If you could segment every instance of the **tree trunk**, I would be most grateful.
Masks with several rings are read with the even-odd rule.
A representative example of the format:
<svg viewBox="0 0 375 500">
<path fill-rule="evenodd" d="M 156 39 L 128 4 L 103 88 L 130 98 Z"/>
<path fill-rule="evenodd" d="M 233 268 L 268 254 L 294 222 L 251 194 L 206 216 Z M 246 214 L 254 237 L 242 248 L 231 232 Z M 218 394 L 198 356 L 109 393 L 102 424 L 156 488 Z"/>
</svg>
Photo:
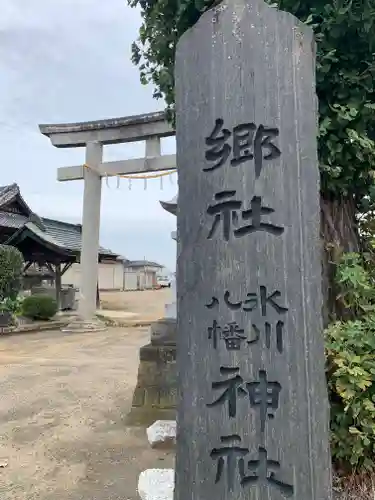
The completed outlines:
<svg viewBox="0 0 375 500">
<path fill-rule="evenodd" d="M 323 245 L 322 272 L 323 306 L 323 311 L 324 325 L 327 326 L 330 321 L 343 318 L 347 315 L 344 306 L 336 299 L 338 294 L 338 290 L 335 284 L 335 266 L 338 262 L 342 254 L 346 252 L 360 252 L 360 246 L 358 230 L 356 219 L 356 210 L 354 200 L 349 198 L 333 199 L 328 199 L 321 196 L 321 237 Z"/>
</svg>

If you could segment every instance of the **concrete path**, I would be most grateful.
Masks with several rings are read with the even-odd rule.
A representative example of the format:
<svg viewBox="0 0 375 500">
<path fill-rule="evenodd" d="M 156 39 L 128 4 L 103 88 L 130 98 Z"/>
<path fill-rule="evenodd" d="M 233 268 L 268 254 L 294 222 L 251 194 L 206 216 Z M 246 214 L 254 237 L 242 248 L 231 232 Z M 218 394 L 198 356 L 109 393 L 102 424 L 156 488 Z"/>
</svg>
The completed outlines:
<svg viewBox="0 0 375 500">
<path fill-rule="evenodd" d="M 141 471 L 150 468 L 173 467 L 173 455 L 162 451 L 150 449 L 144 429 L 126 428 L 124 420 L 129 410 L 138 367 L 138 348 L 148 342 L 147 328 L 139 329 L 110 329 L 106 332 L 83 334 L 63 334 L 58 331 L 19 335 L 11 337 L 0 337 L 0 463 L 4 458 L 9 464 L 0 470 L 0 500 L 135 500 L 138 477 Z"/>
</svg>

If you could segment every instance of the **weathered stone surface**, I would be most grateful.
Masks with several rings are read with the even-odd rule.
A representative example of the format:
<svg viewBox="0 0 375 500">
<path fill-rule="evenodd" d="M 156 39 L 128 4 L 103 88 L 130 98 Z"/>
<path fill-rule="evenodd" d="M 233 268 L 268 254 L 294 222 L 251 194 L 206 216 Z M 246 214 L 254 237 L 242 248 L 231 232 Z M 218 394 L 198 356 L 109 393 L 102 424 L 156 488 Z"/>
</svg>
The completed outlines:
<svg viewBox="0 0 375 500">
<path fill-rule="evenodd" d="M 172 362 L 172 363 L 176 361 L 176 346 L 157 345 L 150 344 L 143 346 L 140 350 L 140 361 L 148 361 L 160 363 Z"/>
<path fill-rule="evenodd" d="M 152 448 L 162 448 L 174 446 L 176 441 L 176 420 L 159 420 L 154 422 L 151 426 L 147 428 L 147 434 L 148 440 Z"/>
<path fill-rule="evenodd" d="M 149 469 L 142 472 L 139 477 L 138 486 L 138 492 L 142 500 L 173 500 L 174 482 L 174 469 Z"/>
<path fill-rule="evenodd" d="M 310 500 L 326 500 L 331 497 L 328 434 L 328 412 L 321 314 L 321 275 L 319 225 L 319 177 L 316 146 L 317 125 L 314 65 L 314 43 L 311 29 L 288 14 L 272 8 L 261 0 L 226 0 L 202 15 L 198 23 L 183 36 L 178 45 L 176 58 L 177 160 L 179 171 L 178 226 L 179 244 L 177 274 L 178 325 L 177 362 L 181 399 L 177 420 L 176 500 L 279 500 L 283 498 Z"/>
<path fill-rule="evenodd" d="M 177 384 L 177 378 L 176 367 L 175 362 L 162 364 L 157 362 L 151 361 L 143 361 L 140 364 L 138 374 L 138 385 L 142 386 L 149 385 L 152 381 L 153 385 L 161 386 L 165 386 L 170 385 L 176 388 Z"/>
<path fill-rule="evenodd" d="M 175 318 L 163 318 L 154 323 L 150 326 L 151 336 L 151 343 L 155 345 L 176 345 L 176 338 L 177 322 Z"/>
<path fill-rule="evenodd" d="M 176 350 L 176 346 L 157 345 L 149 344 L 140 348 L 140 359 L 137 382 L 133 396 L 132 408 L 126 419 L 127 425 L 144 425 L 148 426 L 157 420 L 173 420 L 176 416 L 177 391 Z"/>
<path fill-rule="evenodd" d="M 178 391 L 177 387 L 173 387 L 169 385 L 160 390 L 159 393 L 159 404 L 160 408 L 168 409 L 175 408 L 176 408 L 178 395 Z"/>
</svg>

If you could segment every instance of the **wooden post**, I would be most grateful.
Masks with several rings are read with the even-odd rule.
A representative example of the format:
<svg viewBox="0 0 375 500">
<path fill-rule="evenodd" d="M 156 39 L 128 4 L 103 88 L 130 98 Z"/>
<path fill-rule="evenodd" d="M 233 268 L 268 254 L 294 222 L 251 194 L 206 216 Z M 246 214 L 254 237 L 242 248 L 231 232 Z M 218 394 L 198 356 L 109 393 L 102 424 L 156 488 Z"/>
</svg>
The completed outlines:
<svg viewBox="0 0 375 500">
<path fill-rule="evenodd" d="M 56 299 L 58 311 L 60 310 L 61 304 L 61 279 L 62 275 L 61 268 L 61 264 L 55 264 L 54 269 L 55 279 L 55 283 Z"/>
<path fill-rule="evenodd" d="M 175 499 L 180 500 L 328 500 L 331 496 L 328 426 L 329 421 L 322 326 L 319 176 L 317 157 L 317 125 L 314 62 L 314 43 L 312 30 L 291 15 L 268 5 L 262 0 L 225 0 L 202 15 L 198 22 L 179 42 L 176 55 L 177 164 L 179 169 L 177 299 L 177 369 L 181 394 L 178 416 Z"/>
<path fill-rule="evenodd" d="M 63 276 L 68 269 L 70 269 L 73 264 L 73 262 L 69 262 L 65 264 L 61 271 L 61 276 Z"/>
<path fill-rule="evenodd" d="M 26 261 L 26 265 L 25 263 L 23 270 L 23 273 L 27 273 L 25 272 L 32 266 L 33 262 L 31 261 L 27 262 Z"/>
</svg>

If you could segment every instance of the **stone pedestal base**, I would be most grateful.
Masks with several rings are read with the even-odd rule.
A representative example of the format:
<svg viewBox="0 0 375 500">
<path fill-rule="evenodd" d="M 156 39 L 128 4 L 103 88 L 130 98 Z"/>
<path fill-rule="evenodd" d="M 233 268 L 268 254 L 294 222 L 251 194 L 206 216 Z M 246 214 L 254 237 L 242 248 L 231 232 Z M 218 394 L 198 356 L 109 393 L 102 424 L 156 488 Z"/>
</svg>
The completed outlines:
<svg viewBox="0 0 375 500">
<path fill-rule="evenodd" d="M 150 344 L 141 347 L 140 352 L 140 360 L 137 383 L 134 393 L 131 411 L 128 415 L 126 421 L 127 425 L 134 425 L 149 426 L 157 420 L 174 420 L 176 416 L 177 390 L 176 351 L 176 345 L 165 344 L 169 336 L 169 343 L 173 340 L 171 334 L 174 327 L 174 336 L 175 338 L 176 320 L 160 320 L 151 326 L 152 340 Z M 162 324 L 164 321 L 166 326 L 163 334 Z"/>
<path fill-rule="evenodd" d="M 107 329 L 106 325 L 104 323 L 97 319 L 88 320 L 84 320 L 76 316 L 69 324 L 65 326 L 61 329 L 62 332 L 75 333 L 93 332 L 104 331 Z"/>
<path fill-rule="evenodd" d="M 151 340 L 151 345 L 162 345 L 175 346 L 177 337 L 176 330 L 176 319 L 170 317 L 161 319 L 154 323 L 150 326 Z"/>
</svg>

